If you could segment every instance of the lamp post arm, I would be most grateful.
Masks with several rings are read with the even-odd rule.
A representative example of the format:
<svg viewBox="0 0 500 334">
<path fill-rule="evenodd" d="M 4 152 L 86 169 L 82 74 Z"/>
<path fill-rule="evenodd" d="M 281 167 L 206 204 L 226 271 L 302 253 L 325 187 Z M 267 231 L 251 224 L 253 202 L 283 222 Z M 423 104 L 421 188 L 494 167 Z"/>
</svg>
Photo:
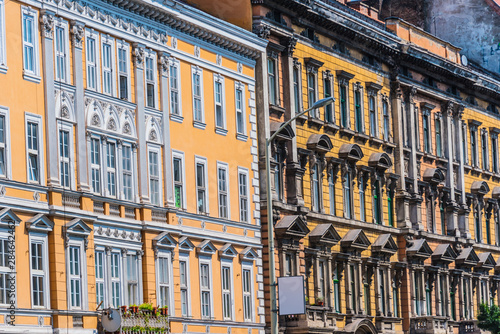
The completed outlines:
<svg viewBox="0 0 500 334">
<path fill-rule="evenodd" d="M 266 149 L 269 144 L 285 127 L 298 118 L 303 115 L 314 109 L 316 109 L 316 107 L 311 107 L 313 108 L 309 108 L 297 114 L 296 115 L 285 122 L 267 139 L 266 140 Z"/>
</svg>

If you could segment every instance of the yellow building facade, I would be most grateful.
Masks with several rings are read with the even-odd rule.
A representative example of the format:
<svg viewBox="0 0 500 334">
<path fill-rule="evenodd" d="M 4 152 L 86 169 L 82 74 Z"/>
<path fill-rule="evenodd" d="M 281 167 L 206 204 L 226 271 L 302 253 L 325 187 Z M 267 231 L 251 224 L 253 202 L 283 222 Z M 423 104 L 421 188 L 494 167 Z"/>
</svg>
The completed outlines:
<svg viewBox="0 0 500 334">
<path fill-rule="evenodd" d="M 168 320 L 161 318 L 161 327 L 175 333 L 261 333 L 264 325 L 263 275 L 261 256 L 255 89 L 255 65 L 267 44 L 249 32 L 180 3 L 120 2 L 42 2 L 2 1 L 0 5 L 0 187 L 2 262 L 0 270 L 0 331 L 8 333 L 95 333 L 103 331 L 99 320 L 103 309 L 151 303 L 153 307 L 168 307 Z M 125 330 L 147 330 L 144 318 L 122 308 Z"/>
</svg>

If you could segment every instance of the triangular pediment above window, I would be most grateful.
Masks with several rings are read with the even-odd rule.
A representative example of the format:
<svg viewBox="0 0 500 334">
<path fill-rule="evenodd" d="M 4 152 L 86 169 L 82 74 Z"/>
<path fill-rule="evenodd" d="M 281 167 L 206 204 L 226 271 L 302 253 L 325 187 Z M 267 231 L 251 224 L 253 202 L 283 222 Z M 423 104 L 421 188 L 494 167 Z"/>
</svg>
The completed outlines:
<svg viewBox="0 0 500 334">
<path fill-rule="evenodd" d="M 87 237 L 92 231 L 92 230 L 83 220 L 76 218 L 65 224 L 64 228 L 65 232 L 69 235 L 83 237 Z"/>
<path fill-rule="evenodd" d="M 200 254 L 208 255 L 212 255 L 216 253 L 217 251 L 217 249 L 209 239 L 203 241 L 195 248 L 197 248 L 197 252 Z"/>
<path fill-rule="evenodd" d="M 390 234 L 382 234 L 377 238 L 373 244 L 372 243 L 371 249 L 373 253 L 378 253 L 393 254 L 397 252 L 398 248 L 396 243 Z"/>
<path fill-rule="evenodd" d="M 258 258 L 258 254 L 257 253 L 254 249 L 250 247 L 247 247 L 239 254 L 241 262 L 242 261 L 253 261 L 257 259 Z"/>
<path fill-rule="evenodd" d="M 489 252 L 485 252 L 477 255 L 479 260 L 476 267 L 479 268 L 489 270 L 495 267 L 496 264 L 494 259 L 491 253 Z"/>
<path fill-rule="evenodd" d="M 54 226 L 54 223 L 44 215 L 42 214 L 38 214 L 27 221 L 26 222 L 26 229 L 29 231 L 36 232 L 40 232 L 47 233 L 52 231 Z"/>
<path fill-rule="evenodd" d="M 153 247 L 156 248 L 167 248 L 172 249 L 176 247 L 177 243 L 173 237 L 167 232 L 163 232 L 154 238 L 152 242 L 153 242 Z"/>
<path fill-rule="evenodd" d="M 309 235 L 309 239 L 312 244 L 320 244 L 331 247 L 335 245 L 339 242 L 341 238 L 335 229 L 332 224 L 318 224 Z"/>
<path fill-rule="evenodd" d="M 425 258 L 425 259 L 432 255 L 433 251 L 432 250 L 425 239 L 416 239 L 418 240 L 411 241 L 408 243 L 407 250 L 406 249 L 407 256 L 412 256 L 421 258 Z"/>
<path fill-rule="evenodd" d="M 432 260 L 435 262 L 441 262 L 448 263 L 452 262 L 456 259 L 457 255 L 455 251 L 453 249 L 450 244 L 441 244 L 436 247 L 436 248 L 432 254 Z"/>
<path fill-rule="evenodd" d="M 183 237 L 180 238 L 178 242 L 179 246 L 179 251 L 189 252 L 193 250 L 195 248 L 194 244 L 190 241 L 188 237 L 183 236 Z"/>
<path fill-rule="evenodd" d="M 474 266 L 479 262 L 479 258 L 476 253 L 472 247 L 468 247 L 463 249 L 456 259 L 456 263 L 457 265 L 470 266 Z"/>
<path fill-rule="evenodd" d="M 370 242 L 363 231 L 364 230 L 358 229 L 354 229 L 356 230 L 351 230 L 347 232 L 345 236 L 341 239 L 340 243 L 342 248 L 349 249 L 353 248 L 356 249 L 366 249 L 370 246 Z"/>
<path fill-rule="evenodd" d="M 0 223 L 3 224 L 7 224 L 10 222 L 12 222 L 17 225 L 21 222 L 21 219 L 9 208 L 5 208 L 1 210 L 0 211 Z"/>
<path fill-rule="evenodd" d="M 306 224 L 305 220 L 301 216 L 295 215 L 291 215 L 281 218 L 275 226 L 276 235 L 293 238 L 298 238 L 300 239 L 306 236 L 310 231 Z"/>
<path fill-rule="evenodd" d="M 231 244 L 227 243 L 220 249 L 219 250 L 219 256 L 222 258 L 233 258 L 237 256 L 238 254 L 238 253 Z"/>
</svg>

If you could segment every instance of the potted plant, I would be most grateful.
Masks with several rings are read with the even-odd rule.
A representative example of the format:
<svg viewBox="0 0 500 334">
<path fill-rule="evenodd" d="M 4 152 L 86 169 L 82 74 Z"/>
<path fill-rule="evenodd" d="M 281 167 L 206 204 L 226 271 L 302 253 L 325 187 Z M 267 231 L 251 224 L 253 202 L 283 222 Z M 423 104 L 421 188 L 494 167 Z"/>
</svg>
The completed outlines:
<svg viewBox="0 0 500 334">
<path fill-rule="evenodd" d="M 157 316 L 158 312 L 158 306 L 157 308 L 156 306 L 152 308 L 152 314 L 155 318 Z"/>
<path fill-rule="evenodd" d="M 164 306 L 166 307 L 160 308 L 160 314 L 163 316 L 167 316 L 168 314 L 168 306 Z"/>
<path fill-rule="evenodd" d="M 152 304 L 150 303 L 144 303 L 139 306 L 139 310 L 140 310 L 144 313 L 152 313 L 153 309 Z"/>
<path fill-rule="evenodd" d="M 125 314 L 127 311 L 127 307 L 128 306 L 124 305 L 120 307 L 121 309 L 122 314 Z"/>
<path fill-rule="evenodd" d="M 309 299 L 306 295 L 305 300 L 306 305 L 309 305 Z"/>
<path fill-rule="evenodd" d="M 138 307 L 137 305 L 133 304 L 134 305 L 130 305 L 129 309 L 132 314 L 133 314 L 137 313 L 139 308 Z"/>
<path fill-rule="evenodd" d="M 324 299 L 321 297 L 317 297 L 316 300 L 316 304 L 319 306 L 323 306 L 324 304 Z"/>
</svg>

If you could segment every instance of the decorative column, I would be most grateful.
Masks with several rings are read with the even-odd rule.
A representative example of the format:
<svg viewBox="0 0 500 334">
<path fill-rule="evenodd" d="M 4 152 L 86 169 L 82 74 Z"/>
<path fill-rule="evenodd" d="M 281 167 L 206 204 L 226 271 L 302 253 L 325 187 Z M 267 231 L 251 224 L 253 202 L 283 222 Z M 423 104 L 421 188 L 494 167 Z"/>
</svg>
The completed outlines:
<svg viewBox="0 0 500 334">
<path fill-rule="evenodd" d="M 107 279 L 107 290 L 104 291 L 105 294 L 107 294 L 107 298 L 104 298 L 104 303 L 103 308 L 107 308 L 111 305 L 110 302 L 111 299 L 112 283 L 110 278 L 108 281 Z M 106 263 L 111 263 L 111 252 L 112 248 L 110 246 L 106 246 L 105 249 Z M 105 268 L 107 277 L 111 277 L 111 265 L 106 265 Z"/>
<path fill-rule="evenodd" d="M 84 24 L 73 20 L 71 24 L 72 42 L 73 66 L 73 81 L 75 88 L 75 100 L 73 106 L 75 112 L 76 130 L 76 151 L 77 187 L 78 191 L 81 191 L 85 193 L 90 193 L 91 189 L 89 181 L 89 171 L 86 156 L 87 158 L 86 127 L 85 98 L 84 94 L 83 57 L 83 52 Z"/>
<path fill-rule="evenodd" d="M 396 146 L 394 156 L 395 156 L 394 169 L 395 174 L 401 175 L 397 183 L 396 194 L 396 201 L 397 205 L 396 210 L 397 228 L 411 228 L 409 204 L 410 195 L 406 190 L 404 148 L 403 109 L 402 92 L 398 76 L 398 67 L 395 63 L 391 71 L 391 105 L 393 133 L 394 142 Z"/>
<path fill-rule="evenodd" d="M 442 274 L 438 273 L 436 275 L 436 287 L 435 291 L 436 305 L 436 315 L 439 316 L 443 316 L 445 315 L 441 314 L 441 304 L 445 301 L 441 300 L 440 290 L 444 288 L 441 283 L 441 275 Z"/>
<path fill-rule="evenodd" d="M 445 118 L 445 126 L 446 130 L 445 137 L 445 143 L 444 148 L 447 161 L 446 186 L 450 189 L 450 197 L 446 207 L 446 215 L 447 235 L 460 237 L 460 232 L 458 228 L 458 205 L 456 204 L 455 189 L 455 176 L 454 163 L 453 140 L 453 118 L 455 106 L 453 102 L 449 101 L 442 106 L 442 113 Z"/>
<path fill-rule="evenodd" d="M 393 300 L 393 295 L 391 289 L 392 286 L 391 281 L 392 273 L 389 265 L 385 269 L 386 273 L 385 277 L 386 297 L 386 305 L 387 314 L 385 314 L 389 317 L 393 317 L 394 315 L 393 305 L 392 298 Z"/>
<path fill-rule="evenodd" d="M 459 285 L 458 289 L 459 295 L 458 301 L 459 300 L 459 315 L 460 320 L 464 320 L 465 318 L 465 311 L 464 306 L 465 308 L 464 301 L 464 280 L 463 273 L 460 273 L 458 280 L 458 285 Z"/>
<path fill-rule="evenodd" d="M 172 164 L 171 151 L 170 138 L 169 103 L 169 70 L 170 62 L 168 53 L 158 54 L 158 67 L 160 70 L 160 96 L 162 115 L 163 120 L 162 121 L 163 143 L 163 166 L 164 176 L 163 180 L 164 186 L 164 197 L 166 206 L 175 207 L 172 172 Z"/>
<path fill-rule="evenodd" d="M 446 316 L 451 317 L 452 313 L 451 312 L 451 305 L 450 296 L 449 292 L 451 291 L 450 281 L 449 272 L 446 272 L 445 279 L 446 277 L 445 282 L 446 286 L 445 287 L 445 294 L 444 292 L 445 300 L 445 304 Z"/>
<path fill-rule="evenodd" d="M 361 283 L 363 282 L 362 266 L 362 262 L 360 260 L 357 264 L 358 283 L 357 286 L 358 294 L 356 295 L 358 302 L 358 314 L 365 314 L 363 302 L 363 297 L 364 299 L 363 292 L 363 288 Z"/>
<path fill-rule="evenodd" d="M 349 314 L 355 314 L 355 310 L 353 309 L 352 300 L 352 294 L 356 292 L 352 291 L 351 290 L 351 279 L 352 281 L 351 274 L 351 260 L 349 259 L 348 258 L 345 264 L 345 270 L 344 268 L 345 273 L 346 281 L 345 279 L 346 300 L 346 313 Z"/>
<path fill-rule="evenodd" d="M 137 124 L 138 150 L 138 159 L 139 163 L 138 168 L 138 178 L 139 198 L 141 203 L 149 203 L 150 201 L 149 195 L 148 174 L 148 161 L 146 139 L 145 109 L 144 84 L 144 67 L 145 51 L 144 46 L 135 42 L 133 50 L 134 73 L 135 81 L 135 101 L 137 108 L 136 122 Z"/>
<path fill-rule="evenodd" d="M 410 280 L 410 298 L 411 302 L 410 309 L 411 315 L 412 317 L 416 317 L 416 310 L 415 305 L 416 303 L 415 286 L 416 281 L 415 280 L 417 274 L 413 267 L 411 267 L 408 269 Z"/>
<path fill-rule="evenodd" d="M 138 292 L 139 294 L 138 299 L 139 297 L 138 301 L 141 302 L 144 300 L 143 297 L 143 289 L 142 268 L 142 258 L 144 255 L 144 250 L 140 250 L 138 251 L 137 252 L 137 258 L 138 276 Z M 172 257 L 173 259 L 173 255 L 172 253 Z"/>
<path fill-rule="evenodd" d="M 376 304 L 375 314 L 380 317 L 382 306 L 381 307 L 382 300 L 381 295 L 379 277 L 380 279 L 380 267 L 378 261 L 374 267 L 374 271 L 375 299 L 376 301 L 375 306 Z"/>
<path fill-rule="evenodd" d="M 423 303 L 422 312 L 424 315 L 428 314 L 425 289 L 426 282 L 425 279 L 425 273 L 424 269 L 421 269 L 418 274 L 419 274 L 421 278 L 420 281 L 420 291 L 422 291 L 421 296 L 421 300 L 417 302 Z"/>
<path fill-rule="evenodd" d="M 470 211 L 467 205 L 466 198 L 465 185 L 464 172 L 465 154 L 462 143 L 466 140 L 463 136 L 463 130 L 466 126 L 462 119 L 464 107 L 463 105 L 458 105 L 455 115 L 456 123 L 458 126 L 456 133 L 456 139 L 459 144 L 457 149 L 459 166 L 457 178 L 457 187 L 460 192 L 460 198 L 458 216 L 458 221 L 457 221 L 461 237 L 463 237 L 467 239 L 471 239 L 471 234 L 469 228 L 468 220 L 468 216 Z"/>
<path fill-rule="evenodd" d="M 58 147 L 58 142 L 54 90 L 55 92 L 54 77 L 54 48 L 53 43 L 54 21 L 54 13 L 43 9 L 40 16 L 42 49 L 42 69 L 44 81 L 45 118 L 45 135 L 46 133 L 45 148 L 47 153 L 46 157 L 47 175 L 47 184 L 49 187 L 60 186 L 59 173 Z"/>
</svg>

